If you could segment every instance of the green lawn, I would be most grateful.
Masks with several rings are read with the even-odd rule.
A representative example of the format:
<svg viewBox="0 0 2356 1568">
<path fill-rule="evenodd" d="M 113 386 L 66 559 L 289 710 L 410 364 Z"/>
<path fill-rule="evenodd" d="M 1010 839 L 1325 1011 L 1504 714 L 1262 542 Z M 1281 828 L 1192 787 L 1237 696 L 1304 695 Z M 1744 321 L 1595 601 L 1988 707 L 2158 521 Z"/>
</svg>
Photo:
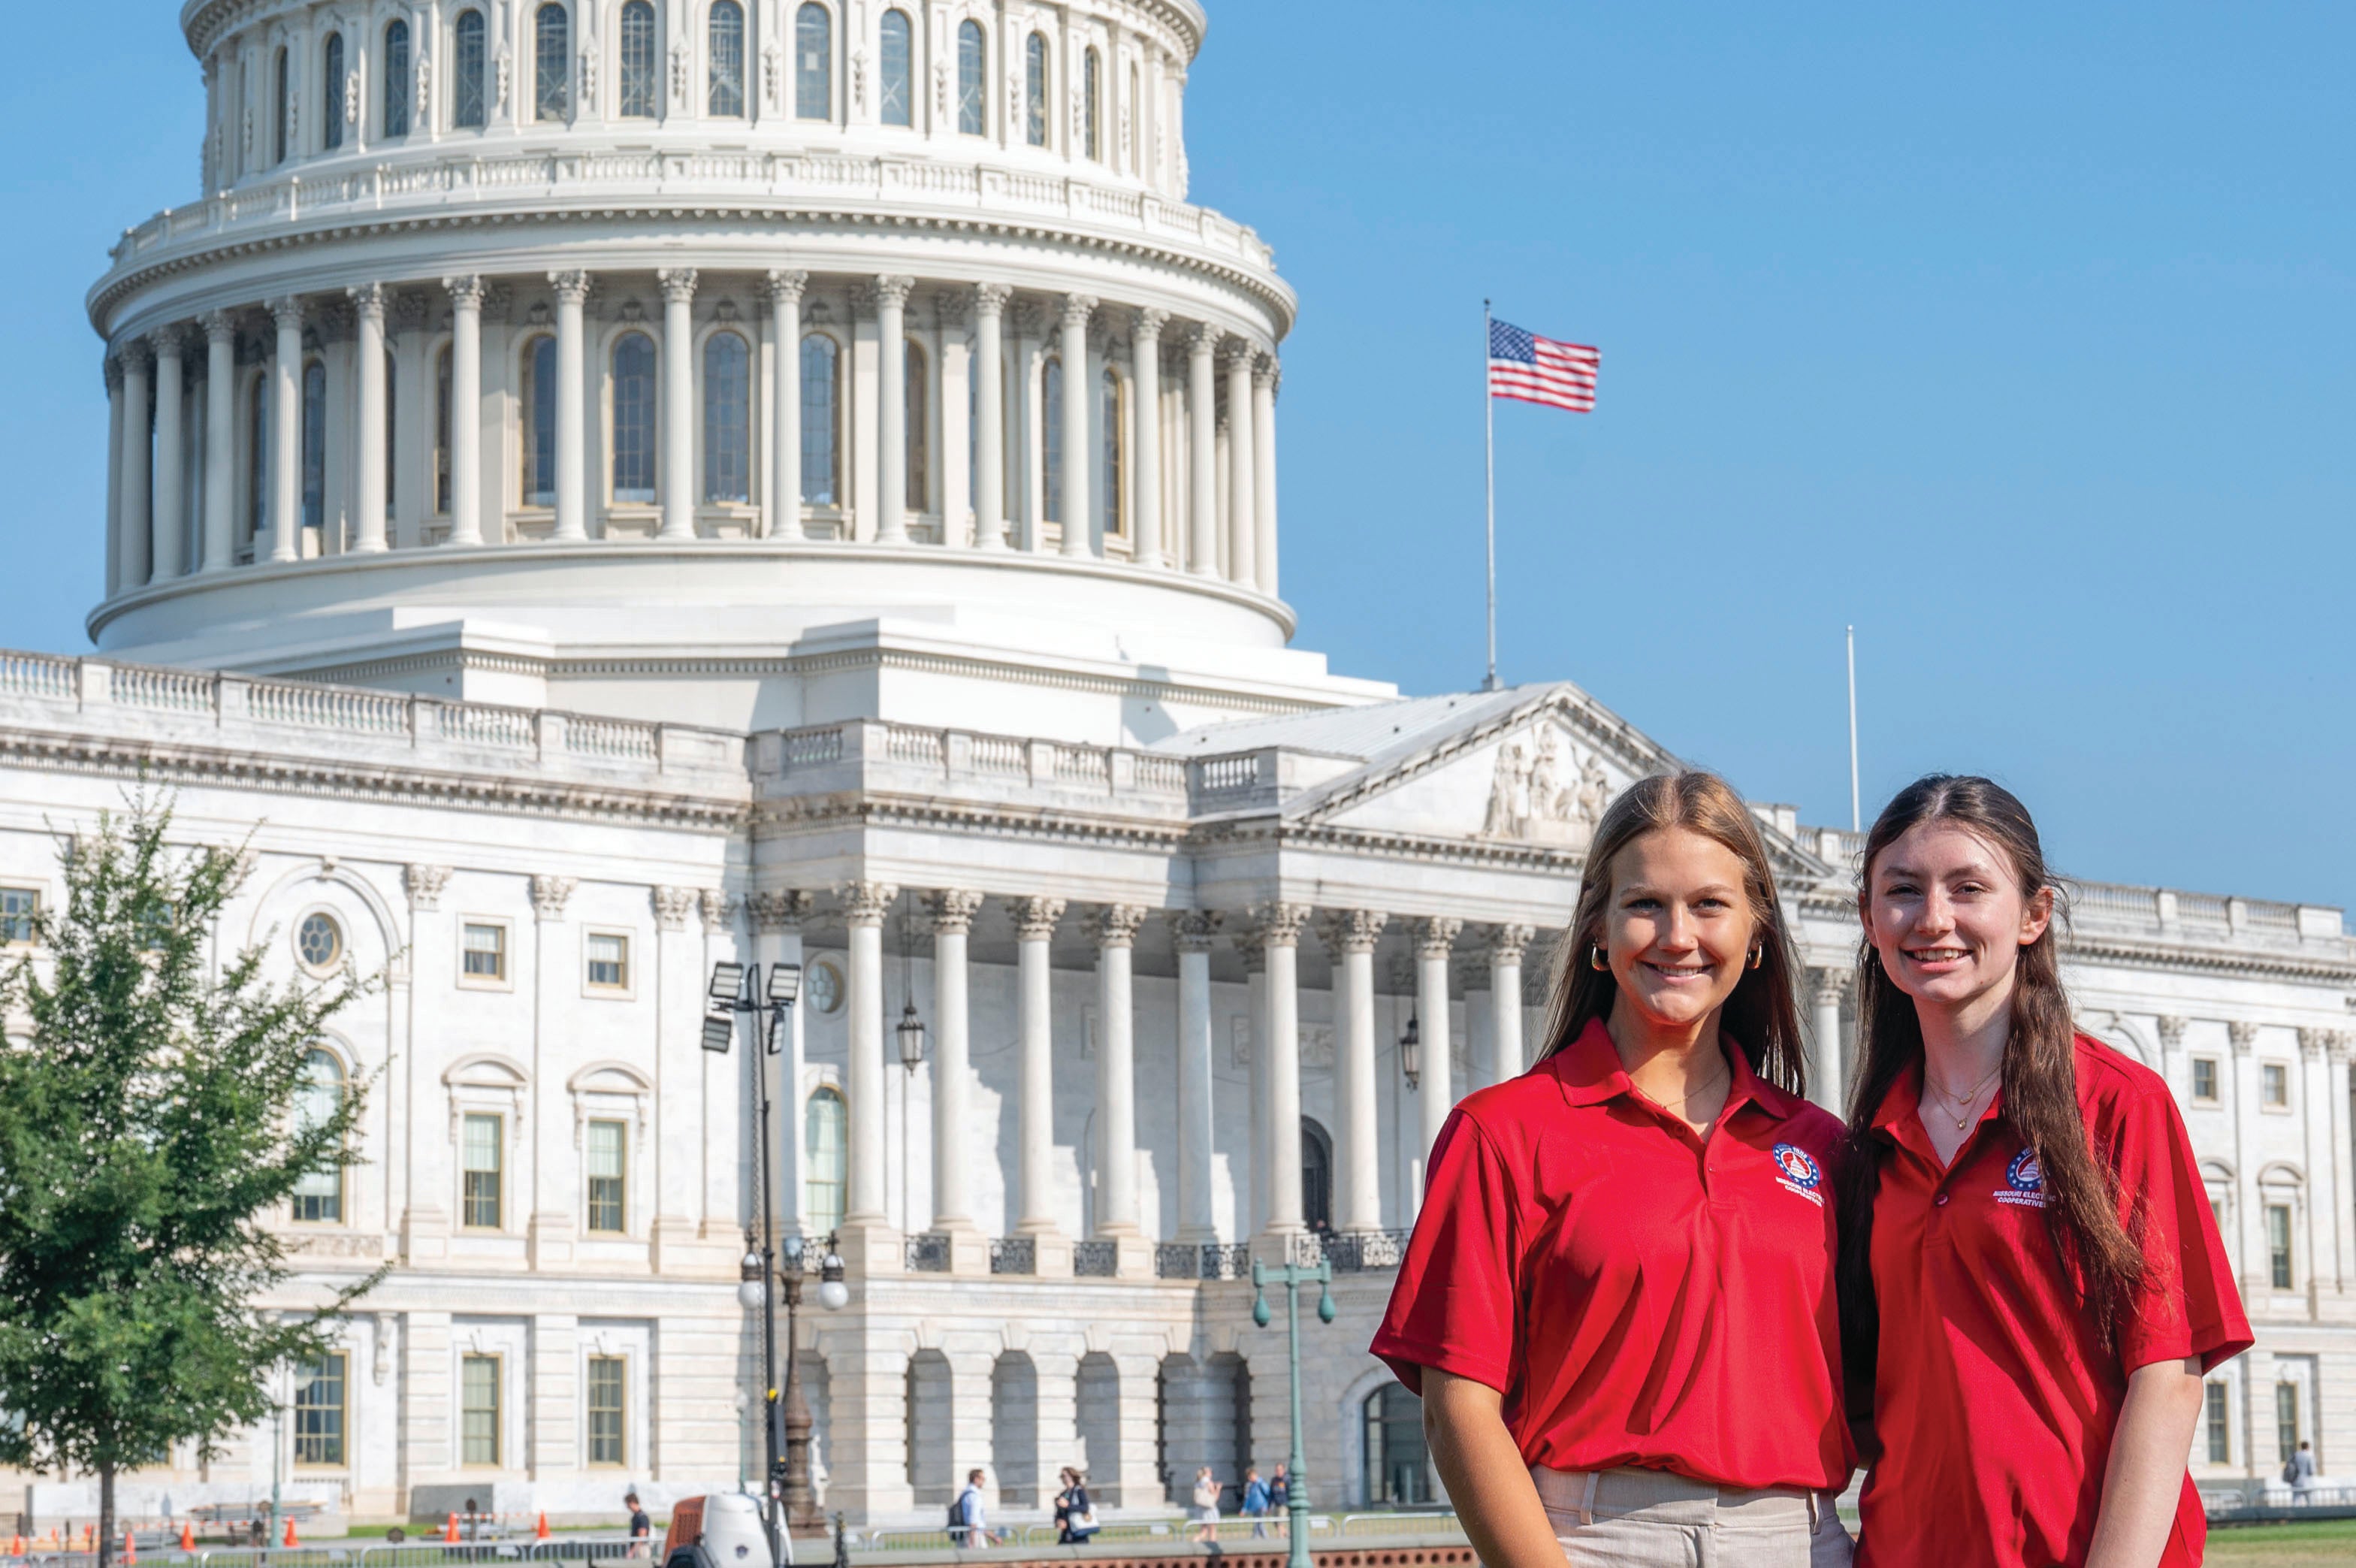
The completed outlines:
<svg viewBox="0 0 2356 1568">
<path fill-rule="evenodd" d="M 2329 1563 L 2342 1568 L 2356 1559 L 2356 1520 L 2333 1520 L 2321 1522 L 2211 1529 L 2205 1558 L 2209 1563 L 2235 1564 L 2239 1568 L 2309 1568 Z"/>
</svg>

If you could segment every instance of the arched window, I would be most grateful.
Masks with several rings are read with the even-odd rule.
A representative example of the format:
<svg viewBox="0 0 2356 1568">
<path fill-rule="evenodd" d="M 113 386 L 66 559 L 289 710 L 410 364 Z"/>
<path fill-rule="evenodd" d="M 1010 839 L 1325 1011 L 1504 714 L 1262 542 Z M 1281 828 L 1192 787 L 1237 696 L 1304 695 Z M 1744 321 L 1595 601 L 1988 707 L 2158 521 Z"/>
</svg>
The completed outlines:
<svg viewBox="0 0 2356 1568">
<path fill-rule="evenodd" d="M 652 119 L 657 115 L 659 71 L 656 14 L 649 0 L 629 0 L 621 12 L 619 44 L 619 116 Z"/>
<path fill-rule="evenodd" d="M 652 339 L 646 333 L 633 331 L 623 336 L 613 349 L 612 389 L 613 465 L 611 480 L 614 501 L 649 504 L 656 499 L 656 353 Z"/>
<path fill-rule="evenodd" d="M 453 349 L 445 344 L 436 357 L 435 418 L 434 454 L 434 505 L 435 515 L 448 516 L 452 510 Z"/>
<path fill-rule="evenodd" d="M 821 333 L 806 336 L 801 347 L 802 464 L 803 502 L 819 506 L 837 505 L 839 498 L 840 446 L 839 348 L 833 339 Z"/>
<path fill-rule="evenodd" d="M 986 40 L 982 27 L 976 21 L 967 20 L 958 28 L 958 130 L 965 134 L 987 134 Z"/>
<path fill-rule="evenodd" d="M 1330 1135 L 1313 1120 L 1303 1116 L 1301 1122 L 1301 1195 L 1302 1221 L 1314 1232 L 1327 1232 L 1333 1229 L 1333 1150 Z"/>
<path fill-rule="evenodd" d="M 269 461 L 270 429 L 269 377 L 266 371 L 255 377 L 248 399 L 249 435 L 247 456 L 249 497 L 246 534 L 249 542 L 259 539 L 268 526 L 271 482 Z"/>
<path fill-rule="evenodd" d="M 1096 482 L 1100 497 L 1105 532 L 1108 535 L 1126 535 L 1126 511 L 1123 490 L 1123 387 L 1119 374 L 1108 366 L 1101 374 L 1098 416 L 1098 460 Z"/>
<path fill-rule="evenodd" d="M 345 46 L 341 31 L 330 33 L 325 43 L 321 91 L 323 146 L 331 150 L 341 147 L 344 135 L 344 110 Z"/>
<path fill-rule="evenodd" d="M 707 23 L 709 71 L 707 113 L 716 117 L 742 117 L 745 111 L 744 70 L 744 12 L 735 0 L 714 0 Z"/>
<path fill-rule="evenodd" d="M 1092 47 L 1086 51 L 1083 65 L 1083 122 L 1085 156 L 1091 160 L 1102 160 L 1101 123 L 1101 62 L 1098 50 Z"/>
<path fill-rule="evenodd" d="M 800 7 L 797 16 L 795 87 L 797 117 L 805 120 L 831 120 L 831 15 L 824 5 L 810 0 Z"/>
<path fill-rule="evenodd" d="M 847 1184 L 847 1108 L 841 1093 L 831 1086 L 822 1086 L 812 1092 L 806 1104 L 805 1149 L 804 1230 L 809 1236 L 825 1237 L 838 1230 L 843 1222 Z"/>
<path fill-rule="evenodd" d="M 750 502 L 750 352 L 745 339 L 733 331 L 717 332 L 705 342 L 703 360 L 704 498 L 705 501 Z"/>
<path fill-rule="evenodd" d="M 1029 36 L 1025 50 L 1025 133 L 1028 145 L 1036 147 L 1047 146 L 1047 46 L 1043 35 L 1035 32 Z"/>
<path fill-rule="evenodd" d="M 290 151 L 291 85 L 291 62 L 288 49 L 283 46 L 276 50 L 273 63 L 274 81 L 273 163 L 282 163 L 288 158 Z"/>
<path fill-rule="evenodd" d="M 1059 356 L 1047 359 L 1043 372 L 1043 507 L 1042 517 L 1044 521 L 1060 522 L 1065 515 L 1062 467 L 1065 383 L 1064 368 Z"/>
<path fill-rule="evenodd" d="M 905 468 L 906 474 L 905 500 L 910 512 L 930 510 L 931 479 L 929 469 L 929 361 L 926 350 L 914 341 L 905 345 Z"/>
<path fill-rule="evenodd" d="M 906 13 L 896 8 L 885 12 L 881 24 L 881 75 L 880 116 L 884 124 L 905 127 L 913 125 L 913 49 L 911 23 Z"/>
<path fill-rule="evenodd" d="M 298 1130 L 307 1132 L 332 1121 L 340 1109 L 345 1090 L 345 1075 L 340 1062 L 331 1051 L 316 1048 L 306 1054 L 304 1080 L 294 1103 L 294 1118 Z M 343 1170 L 339 1165 L 306 1173 L 298 1181 L 293 1192 L 293 1217 L 297 1222 L 335 1224 L 342 1221 Z"/>
<path fill-rule="evenodd" d="M 535 77 L 534 118 L 541 122 L 562 122 L 570 116 L 570 61 L 569 13 L 562 0 L 547 0 L 535 13 Z"/>
<path fill-rule="evenodd" d="M 529 507 L 552 507 L 555 500 L 556 477 L 555 449 L 557 386 L 557 346 L 555 338 L 543 333 L 530 339 L 522 355 L 522 502 Z"/>
<path fill-rule="evenodd" d="M 411 30 L 406 19 L 396 19 L 389 24 L 384 32 L 382 98 L 383 105 L 383 135 L 388 138 L 405 137 L 410 132 L 412 96 Z"/>
<path fill-rule="evenodd" d="M 1364 1406 L 1364 1493 L 1366 1505 L 1423 1506 L 1433 1501 L 1430 1480 L 1429 1453 L 1423 1434 L 1420 1402 L 1413 1392 L 1393 1381 L 1368 1395 Z"/>
<path fill-rule="evenodd" d="M 454 29 L 455 48 L 453 99 L 453 125 L 458 128 L 482 128 L 487 123 L 486 70 L 486 23 L 480 10 L 467 10 L 457 16 Z"/>
<path fill-rule="evenodd" d="M 324 529 L 327 377 L 324 364 L 315 359 L 305 364 L 302 375 L 301 413 L 301 505 L 302 525 L 307 529 Z"/>
</svg>

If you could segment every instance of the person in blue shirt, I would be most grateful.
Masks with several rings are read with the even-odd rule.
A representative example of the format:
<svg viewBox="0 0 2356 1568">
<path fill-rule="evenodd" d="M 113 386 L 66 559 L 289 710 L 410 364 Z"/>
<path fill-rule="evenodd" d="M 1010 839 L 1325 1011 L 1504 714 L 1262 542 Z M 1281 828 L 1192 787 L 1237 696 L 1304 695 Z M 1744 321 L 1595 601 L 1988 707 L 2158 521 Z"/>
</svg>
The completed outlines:
<svg viewBox="0 0 2356 1568">
<path fill-rule="evenodd" d="M 986 1472 L 977 1467 L 969 1473 L 968 1483 L 956 1506 L 956 1524 L 950 1531 L 953 1545 L 961 1546 L 985 1546 L 999 1543 L 1001 1537 L 988 1530 L 986 1520 L 986 1504 L 982 1488 Z"/>
<path fill-rule="evenodd" d="M 1270 1507 L 1270 1488 L 1255 1467 L 1246 1467 L 1241 1513 L 1253 1520 L 1252 1536 L 1263 1539 L 1267 1534 L 1266 1518 Z"/>
</svg>

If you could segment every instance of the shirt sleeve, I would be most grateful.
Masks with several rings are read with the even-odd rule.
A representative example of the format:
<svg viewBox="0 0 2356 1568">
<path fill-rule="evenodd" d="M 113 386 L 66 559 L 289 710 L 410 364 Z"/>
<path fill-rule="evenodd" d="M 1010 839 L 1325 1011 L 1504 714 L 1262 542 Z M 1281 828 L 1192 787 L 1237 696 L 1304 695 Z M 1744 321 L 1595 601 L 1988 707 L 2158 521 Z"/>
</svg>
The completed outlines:
<svg viewBox="0 0 2356 1568">
<path fill-rule="evenodd" d="M 2123 1370 L 2197 1356 L 2204 1373 L 2251 1347 L 2254 1338 L 2187 1130 L 2170 1095 L 2156 1089 L 2138 1095 L 2124 1107 L 2113 1148 L 2123 1212 L 2139 1230 L 2149 1273 L 2142 1297 L 2119 1337 Z"/>
<path fill-rule="evenodd" d="M 1430 1155 L 1424 1201 L 1383 1321 L 1370 1349 L 1419 1396 L 1423 1368 L 1434 1368 L 1506 1391 L 1515 1358 L 1521 1224 L 1512 1172 L 1482 1128 L 1459 1110 L 1446 1122 Z"/>
</svg>

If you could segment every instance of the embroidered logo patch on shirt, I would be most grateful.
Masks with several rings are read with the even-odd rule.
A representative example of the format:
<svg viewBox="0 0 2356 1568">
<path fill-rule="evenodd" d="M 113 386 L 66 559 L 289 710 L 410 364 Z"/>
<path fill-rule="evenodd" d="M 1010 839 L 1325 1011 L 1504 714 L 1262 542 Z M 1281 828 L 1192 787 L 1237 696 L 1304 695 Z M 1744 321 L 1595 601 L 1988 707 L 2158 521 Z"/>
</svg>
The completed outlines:
<svg viewBox="0 0 2356 1568">
<path fill-rule="evenodd" d="M 1811 1155 L 1796 1145 L 1787 1143 L 1779 1143 L 1772 1146 L 1772 1156 L 1779 1171 L 1778 1184 L 1821 1208 L 1825 1199 L 1818 1190 L 1824 1178 L 1820 1168 Z"/>
<path fill-rule="evenodd" d="M 2041 1164 L 2033 1150 L 2024 1149 L 2012 1159 L 2007 1170 L 2007 1188 L 1997 1190 L 1994 1196 L 1999 1203 L 2041 1208 L 2046 1206 L 2047 1198 L 2043 1189 Z"/>
</svg>

